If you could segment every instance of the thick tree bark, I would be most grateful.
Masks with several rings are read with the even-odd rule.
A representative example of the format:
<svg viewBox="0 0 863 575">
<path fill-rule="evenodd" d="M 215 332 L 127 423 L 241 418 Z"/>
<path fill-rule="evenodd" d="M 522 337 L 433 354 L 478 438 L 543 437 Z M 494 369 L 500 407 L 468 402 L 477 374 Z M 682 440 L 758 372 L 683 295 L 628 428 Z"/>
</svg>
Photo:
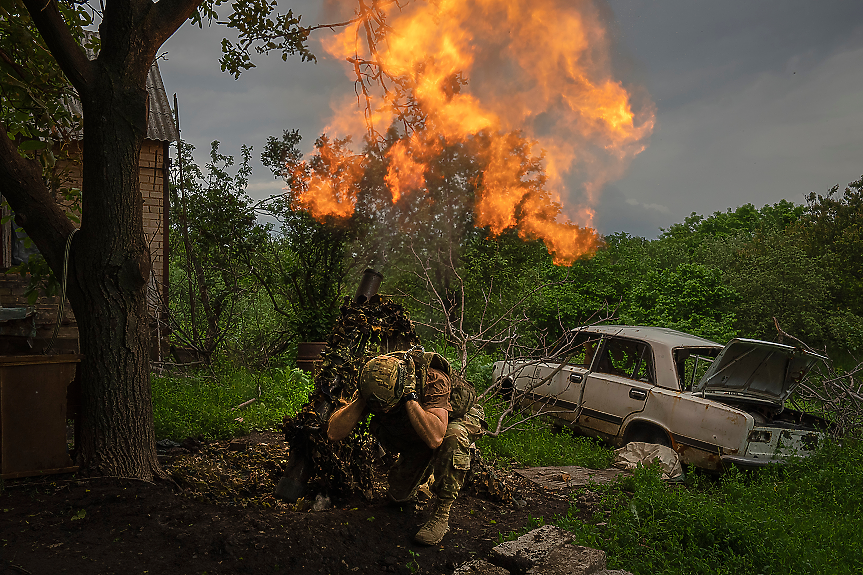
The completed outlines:
<svg viewBox="0 0 863 575">
<path fill-rule="evenodd" d="M 89 62 L 81 48 L 74 42 L 53 1 L 23 0 L 61 69 L 80 94 L 84 112 L 82 224 L 71 245 L 68 296 L 78 322 L 82 360 L 81 437 L 75 439 L 80 448 L 80 462 L 87 473 L 147 479 L 164 476 L 156 458 L 149 376 L 149 320 L 144 289 L 152 266 L 143 231 L 143 203 L 138 180 L 138 158 L 147 127 L 146 76 L 158 48 L 193 11 L 199 0 L 107 0 L 100 32 L 103 46 L 97 59 Z M 8 138 L 0 138 L 0 174 L 2 191 L 58 278 L 62 272 L 65 242 L 73 226 L 50 197 L 37 162 L 20 157 Z"/>
<path fill-rule="evenodd" d="M 133 78 L 98 61 L 92 88 L 82 100 L 84 114 L 82 228 L 75 239 L 74 278 L 75 289 L 70 292 L 70 300 L 78 321 L 81 350 L 86 358 L 82 365 L 82 432 L 79 443 L 81 455 L 89 471 L 100 474 L 149 478 L 161 472 L 156 460 L 149 378 L 149 334 L 145 290 L 151 263 L 143 231 L 143 204 L 138 181 L 138 159 L 146 127 L 146 90 Z"/>
</svg>

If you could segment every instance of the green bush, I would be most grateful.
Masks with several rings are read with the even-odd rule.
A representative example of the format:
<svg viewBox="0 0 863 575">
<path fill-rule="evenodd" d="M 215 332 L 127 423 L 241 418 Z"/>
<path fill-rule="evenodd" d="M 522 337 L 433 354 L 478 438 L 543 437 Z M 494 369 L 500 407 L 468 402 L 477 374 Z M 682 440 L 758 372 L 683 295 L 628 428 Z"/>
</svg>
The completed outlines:
<svg viewBox="0 0 863 575">
<path fill-rule="evenodd" d="M 858 512 L 863 506 L 863 447 L 859 443 L 843 446 L 830 441 L 815 455 L 783 469 L 775 467 L 748 473 L 731 470 L 718 479 L 697 474 L 684 486 L 669 486 L 662 481 L 656 468 L 640 468 L 631 479 L 609 486 L 595 486 L 602 494 L 600 509 L 589 523 L 576 519 L 577 508 L 573 507 L 567 517 L 559 518 L 557 524 L 576 533 L 578 543 L 607 551 L 609 568 L 622 568 L 637 574 L 777 574 L 860 573 L 863 568 L 863 557 L 859 553 L 863 540 L 863 519 Z"/>
<path fill-rule="evenodd" d="M 294 415 L 306 401 L 313 387 L 312 379 L 302 370 L 273 368 L 263 373 L 255 373 L 244 369 L 217 367 L 212 373 L 203 371 L 193 376 L 152 377 L 152 387 L 154 422 L 157 439 L 181 440 L 190 437 L 202 436 L 209 440 L 227 438 L 248 433 L 252 430 L 274 430 L 285 415 Z M 254 403 L 233 412 L 235 407 L 254 398 Z"/>
</svg>

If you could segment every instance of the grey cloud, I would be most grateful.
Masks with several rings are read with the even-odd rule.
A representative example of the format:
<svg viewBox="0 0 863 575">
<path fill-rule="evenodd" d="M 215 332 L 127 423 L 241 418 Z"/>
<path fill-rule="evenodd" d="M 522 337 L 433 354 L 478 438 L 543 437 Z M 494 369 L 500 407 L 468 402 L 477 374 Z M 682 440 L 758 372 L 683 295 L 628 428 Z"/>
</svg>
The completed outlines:
<svg viewBox="0 0 863 575">
<path fill-rule="evenodd" d="M 759 206 L 785 199 L 800 203 L 809 190 L 821 190 L 856 179 L 863 170 L 863 116 L 859 104 L 863 89 L 863 50 L 862 46 L 835 53 L 805 73 L 792 74 L 767 72 L 752 77 L 746 85 L 729 86 L 672 111 L 660 109 L 657 129 L 651 145 L 633 164 L 628 175 L 616 184 L 625 194 L 642 202 L 673 206 L 672 216 L 678 221 L 691 212 L 708 213 L 751 202 Z"/>
<path fill-rule="evenodd" d="M 607 185 L 601 199 L 596 208 L 596 214 L 593 222 L 596 229 L 603 235 L 608 235 L 619 232 L 625 232 L 632 235 L 654 239 L 660 232 L 660 228 L 668 227 L 674 221 L 669 218 L 667 207 L 655 204 L 643 204 L 631 198 L 627 198 L 618 188 L 612 185 Z"/>
<path fill-rule="evenodd" d="M 717 2 L 648 2 L 644 0 L 609 0 L 600 7 L 609 19 L 616 18 L 610 30 L 620 44 L 614 61 L 620 77 L 630 85 L 643 84 L 657 105 L 657 126 L 648 148 L 634 160 L 624 178 L 607 185 L 597 207 L 596 225 L 602 233 L 622 231 L 649 237 L 692 212 L 709 213 L 750 202 L 759 206 L 785 199 L 800 203 L 809 190 L 821 190 L 859 178 L 863 168 L 863 1 Z M 212 140 L 221 140 L 223 152 L 239 156 L 240 144 L 254 145 L 256 159 L 267 136 L 298 127 L 307 152 L 326 124 L 333 96 L 352 95 L 354 87 L 338 63 L 321 56 L 315 65 L 292 58 L 285 64 L 278 55 L 256 57 L 257 67 L 236 80 L 219 70 L 219 46 L 225 27 L 200 30 L 187 24 L 166 43 L 167 61 L 159 62 L 168 93 L 179 93 L 183 136 L 197 147 L 202 161 Z M 257 160 L 250 192 L 257 197 L 282 187 Z M 321 3 L 310 1 L 290 5 L 309 22 L 322 20 Z M 328 0 L 331 16 L 345 4 Z M 575 188 L 569 191 L 574 202 L 581 193 Z"/>
</svg>

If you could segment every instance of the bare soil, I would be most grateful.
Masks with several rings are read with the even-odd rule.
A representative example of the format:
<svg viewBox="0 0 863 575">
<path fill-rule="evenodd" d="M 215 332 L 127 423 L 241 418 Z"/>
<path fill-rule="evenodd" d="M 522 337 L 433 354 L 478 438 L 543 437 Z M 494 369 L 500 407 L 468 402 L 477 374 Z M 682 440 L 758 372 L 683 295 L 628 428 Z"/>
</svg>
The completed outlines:
<svg viewBox="0 0 863 575">
<path fill-rule="evenodd" d="M 463 562 L 486 555 L 503 535 L 522 529 L 539 517 L 549 520 L 568 511 L 569 499 L 566 492 L 547 490 L 511 473 L 501 472 L 526 504 L 499 504 L 463 493 L 454 505 L 448 533 L 440 545 L 425 547 L 414 543 L 411 538 L 432 510 L 434 499 L 415 509 L 389 506 L 383 494 L 383 468 L 377 470 L 378 485 L 370 501 L 358 497 L 321 511 L 304 510 L 308 505 L 289 506 L 276 502 L 270 497 L 271 485 L 246 470 L 232 471 L 213 463 L 204 476 L 225 478 L 230 471 L 262 485 L 260 494 L 246 488 L 201 490 L 186 482 L 161 481 L 157 483 L 107 478 L 86 478 L 64 475 L 6 481 L 0 494 L 0 575 L 23 574 L 232 574 L 321 573 L 333 574 L 398 573 L 447 574 Z M 185 458 L 187 471 L 191 460 L 205 466 L 212 454 L 233 452 L 226 442 L 216 446 L 221 452 L 202 450 L 197 454 L 174 453 L 166 469 L 175 469 Z M 254 445 L 285 447 L 279 437 L 252 436 L 249 451 L 261 456 Z M 268 462 L 270 479 L 277 480 L 277 467 Z"/>
</svg>

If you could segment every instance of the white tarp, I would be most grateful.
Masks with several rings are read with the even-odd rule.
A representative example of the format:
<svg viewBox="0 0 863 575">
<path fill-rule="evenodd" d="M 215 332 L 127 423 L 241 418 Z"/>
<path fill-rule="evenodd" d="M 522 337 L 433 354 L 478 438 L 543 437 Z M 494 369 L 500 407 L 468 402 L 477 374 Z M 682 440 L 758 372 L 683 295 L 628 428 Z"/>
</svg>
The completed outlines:
<svg viewBox="0 0 863 575">
<path fill-rule="evenodd" d="M 662 474 L 662 479 L 673 480 L 683 477 L 683 471 L 678 454 L 670 448 L 662 445 L 642 442 L 631 442 L 625 446 L 615 451 L 614 467 L 626 470 L 635 470 L 639 462 L 645 467 L 651 465 L 654 460 L 658 460 Z"/>
</svg>

